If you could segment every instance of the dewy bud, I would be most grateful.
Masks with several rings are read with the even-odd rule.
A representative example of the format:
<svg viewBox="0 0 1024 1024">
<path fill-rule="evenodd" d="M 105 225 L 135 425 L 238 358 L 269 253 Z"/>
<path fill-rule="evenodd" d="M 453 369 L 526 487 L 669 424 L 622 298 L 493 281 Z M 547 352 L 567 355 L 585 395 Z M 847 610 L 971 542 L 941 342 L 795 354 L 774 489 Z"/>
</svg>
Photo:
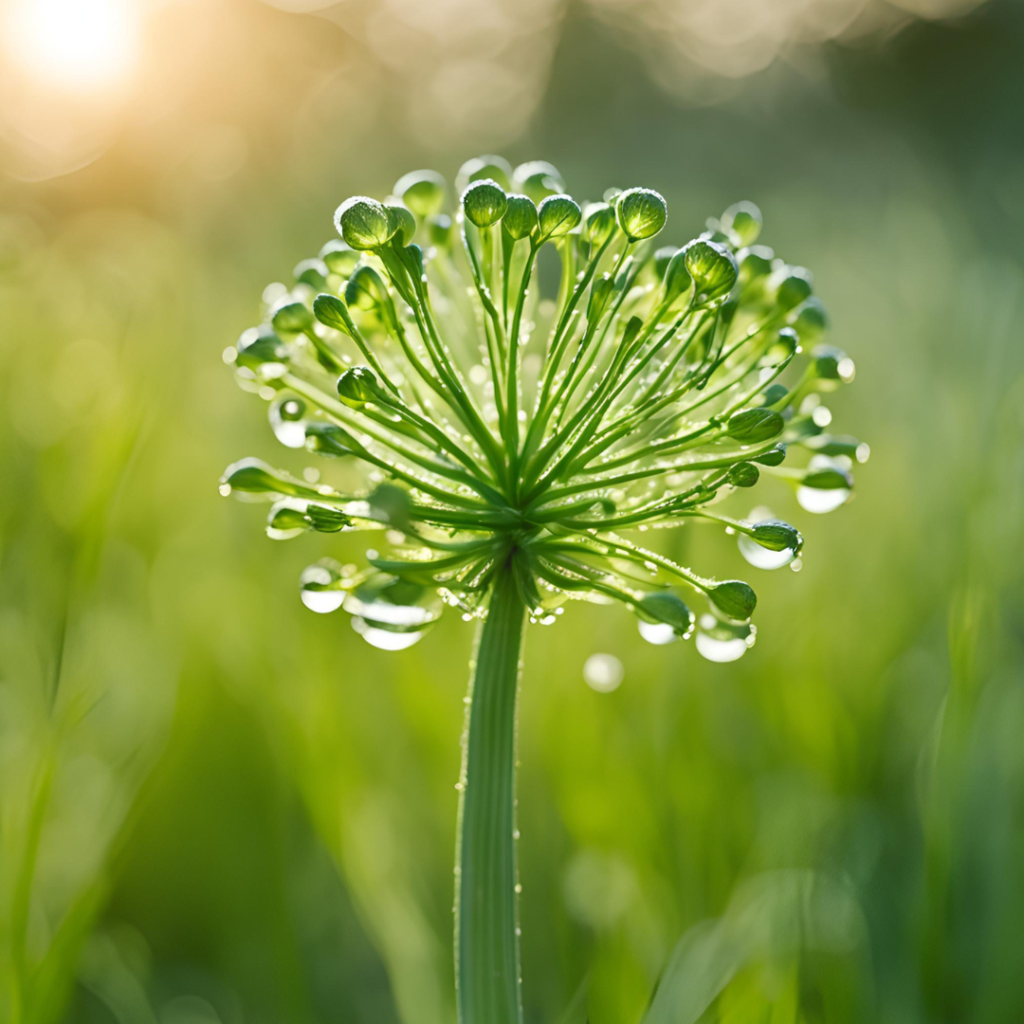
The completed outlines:
<svg viewBox="0 0 1024 1024">
<path fill-rule="evenodd" d="M 253 369 L 263 364 L 286 362 L 289 357 L 287 347 L 268 325 L 257 328 L 251 328 L 242 333 L 236 347 L 238 365 Z"/>
<path fill-rule="evenodd" d="M 393 237 L 398 244 L 403 247 L 409 244 L 414 236 L 417 226 L 415 218 L 411 212 L 403 203 L 393 200 L 384 205 L 394 230 Z"/>
<path fill-rule="evenodd" d="M 351 334 L 355 333 L 348 309 L 343 300 L 331 294 L 324 293 L 319 295 L 314 299 L 313 310 L 315 317 L 323 324 L 332 329 Z"/>
<path fill-rule="evenodd" d="M 791 550 L 798 553 L 803 545 L 803 539 L 798 530 L 789 524 L 778 520 L 764 520 L 754 525 L 751 530 L 750 535 L 755 542 L 764 548 L 774 551 L 784 551 Z"/>
<path fill-rule="evenodd" d="M 272 324 L 275 330 L 282 333 L 302 333 L 312 328 L 314 320 L 311 311 L 302 302 L 290 302 L 277 309 L 272 316 Z"/>
<path fill-rule="evenodd" d="M 667 624 L 671 626 L 676 635 L 682 637 L 689 633 L 694 623 L 694 615 L 687 605 L 676 595 L 668 592 L 659 592 L 646 595 L 636 605 L 638 616 L 647 621 Z"/>
<path fill-rule="evenodd" d="M 356 442 L 348 432 L 336 424 L 324 421 L 313 420 L 306 423 L 305 446 L 307 450 L 329 457 L 338 457 L 354 455 L 363 450 L 361 445 Z"/>
<path fill-rule="evenodd" d="M 366 264 L 362 264 L 355 269 L 346 286 L 345 293 L 345 300 L 349 307 L 355 306 L 365 310 L 375 309 L 388 295 L 386 286 L 383 280 L 374 268 Z"/>
<path fill-rule="evenodd" d="M 502 225 L 505 231 L 513 240 L 517 241 L 529 236 L 538 225 L 538 213 L 534 202 L 527 196 L 520 194 L 512 194 L 507 197 L 508 204 L 502 221 Z"/>
<path fill-rule="evenodd" d="M 235 492 L 270 495 L 274 494 L 303 497 L 319 497 L 319 493 L 314 489 L 291 477 L 285 472 L 273 469 L 261 460 L 249 457 L 228 466 L 221 478 L 220 492 L 225 495 Z"/>
<path fill-rule="evenodd" d="M 487 228 L 500 221 L 506 210 L 508 202 L 505 193 L 493 179 L 482 179 L 474 182 L 468 186 L 462 196 L 461 202 L 467 219 L 478 228 Z"/>
<path fill-rule="evenodd" d="M 855 372 L 853 361 L 841 349 L 827 345 L 818 345 L 811 353 L 814 364 L 815 374 L 822 380 L 849 382 L 853 379 Z"/>
<path fill-rule="evenodd" d="M 741 201 L 729 207 L 723 214 L 721 218 L 721 225 L 724 231 L 735 236 L 741 246 L 751 246 L 759 236 L 763 222 L 761 211 L 754 203 L 747 201 Z"/>
<path fill-rule="evenodd" d="M 803 486 L 820 490 L 849 490 L 853 488 L 854 482 L 852 474 L 835 466 L 807 471 L 800 482 Z"/>
<path fill-rule="evenodd" d="M 739 270 L 739 279 L 741 290 L 747 288 L 752 282 L 770 275 L 775 252 L 770 248 L 759 244 L 751 247 L 742 249 L 736 253 Z"/>
<path fill-rule="evenodd" d="M 591 245 L 598 248 L 605 244 L 616 228 L 616 219 L 615 212 L 609 204 L 602 202 L 588 204 L 585 210 L 583 218 L 584 225 L 583 232 L 583 239 Z"/>
<path fill-rule="evenodd" d="M 754 486 L 759 480 L 760 473 L 756 465 L 749 462 L 740 462 L 730 468 L 727 475 L 728 482 L 735 487 L 746 488 Z"/>
<path fill-rule="evenodd" d="M 759 444 L 778 436 L 784 430 L 785 422 L 779 413 L 765 408 L 755 408 L 739 412 L 730 417 L 725 434 L 743 445 Z"/>
<path fill-rule="evenodd" d="M 785 460 L 787 453 L 787 446 L 781 442 L 762 455 L 753 457 L 753 461 L 765 466 L 774 467 L 782 464 Z"/>
<path fill-rule="evenodd" d="M 511 185 L 512 171 L 511 166 L 505 158 L 495 155 L 486 155 L 469 159 L 463 164 L 456 177 L 456 191 L 460 196 L 469 184 L 475 181 L 489 179 L 495 181 L 502 189 L 509 189 Z"/>
<path fill-rule="evenodd" d="M 341 239 L 336 239 L 328 242 L 321 249 L 319 255 L 331 273 L 347 278 L 357 264 L 360 258 L 359 253 L 355 251 Z"/>
<path fill-rule="evenodd" d="M 518 190 L 530 197 L 538 205 L 548 196 L 564 192 L 566 185 L 559 171 L 551 164 L 545 161 L 530 161 L 516 167 L 512 174 L 512 185 Z"/>
<path fill-rule="evenodd" d="M 786 265 L 771 275 L 770 285 L 775 288 L 775 301 L 779 308 L 785 311 L 796 308 L 810 296 L 812 291 L 812 275 L 806 268 Z"/>
<path fill-rule="evenodd" d="M 713 584 L 707 588 L 708 596 L 715 608 L 727 618 L 737 622 L 746 622 L 755 610 L 757 602 L 756 594 L 750 586 L 742 581 L 734 580 Z"/>
<path fill-rule="evenodd" d="M 665 298 L 670 303 L 689 290 L 692 282 L 691 276 L 686 264 L 686 255 L 685 250 L 678 250 L 670 259 L 664 273 Z"/>
<path fill-rule="evenodd" d="M 686 268 L 693 280 L 696 291 L 703 301 L 707 302 L 726 295 L 730 292 L 737 278 L 738 268 L 735 258 L 726 248 L 716 243 L 702 239 L 696 239 L 687 244 L 683 249 Z"/>
<path fill-rule="evenodd" d="M 570 196 L 562 194 L 554 194 L 542 200 L 538 208 L 538 240 L 542 242 L 565 236 L 581 222 L 582 210 Z"/>
<path fill-rule="evenodd" d="M 380 388 L 376 376 L 370 368 L 365 366 L 356 366 L 344 372 L 339 378 L 337 384 L 337 391 L 343 403 L 351 408 L 361 408 L 365 403 L 379 400 Z"/>
<path fill-rule="evenodd" d="M 293 275 L 298 283 L 306 284 L 320 291 L 326 287 L 326 277 L 329 271 L 325 262 L 318 258 L 311 258 L 300 261 L 293 270 Z"/>
<path fill-rule="evenodd" d="M 801 341 L 807 345 L 813 345 L 823 336 L 827 329 L 828 319 L 823 303 L 816 296 L 811 296 L 796 309 L 790 323 L 800 337 Z"/>
<path fill-rule="evenodd" d="M 655 236 L 664 228 L 668 216 L 667 205 L 663 197 L 654 190 L 643 188 L 632 188 L 619 195 L 616 204 L 616 215 L 619 226 L 633 243 Z"/>
<path fill-rule="evenodd" d="M 604 313 L 615 290 L 614 280 L 611 274 L 606 273 L 593 283 L 587 309 L 587 320 L 589 325 L 596 325 Z"/>
<path fill-rule="evenodd" d="M 363 251 L 375 249 L 385 245 L 394 234 L 396 227 L 383 204 L 371 198 L 358 196 L 347 200 L 337 209 L 334 219 L 336 228 L 348 245 L 353 249 Z"/>
<path fill-rule="evenodd" d="M 438 214 L 429 219 L 429 233 L 432 244 L 440 248 L 444 248 L 448 246 L 451 240 L 452 222 L 451 217 L 445 214 Z"/>
<path fill-rule="evenodd" d="M 446 185 L 444 178 L 434 170 L 418 170 L 403 175 L 394 185 L 394 193 L 417 218 L 425 219 L 440 212 L 444 202 Z"/>
</svg>

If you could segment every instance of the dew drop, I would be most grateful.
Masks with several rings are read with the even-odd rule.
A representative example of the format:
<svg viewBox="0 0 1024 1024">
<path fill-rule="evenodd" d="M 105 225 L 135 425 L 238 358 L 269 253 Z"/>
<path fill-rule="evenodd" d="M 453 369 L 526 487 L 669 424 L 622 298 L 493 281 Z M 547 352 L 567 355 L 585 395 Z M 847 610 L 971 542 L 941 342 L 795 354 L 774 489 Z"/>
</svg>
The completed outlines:
<svg viewBox="0 0 1024 1024">
<path fill-rule="evenodd" d="M 422 631 L 407 632 L 397 631 L 392 628 L 383 628 L 378 625 L 372 625 L 360 616 L 354 616 L 351 621 L 352 627 L 365 641 L 378 649 L 388 651 L 398 651 L 406 649 L 418 642 L 426 634 Z"/>
<path fill-rule="evenodd" d="M 605 653 L 595 653 L 589 657 L 584 664 L 583 671 L 584 680 L 591 689 L 599 693 L 611 693 L 620 686 L 624 676 L 624 668 L 622 662 L 616 656 Z"/>
<path fill-rule="evenodd" d="M 269 412 L 270 423 L 277 439 L 288 448 L 305 448 L 306 434 L 305 424 L 301 421 L 306 411 L 305 403 L 293 396 L 282 396 L 272 403 Z"/>
<path fill-rule="evenodd" d="M 640 620 L 638 624 L 638 629 L 642 638 L 654 645 L 664 645 L 674 642 L 680 638 L 676 633 L 672 626 L 666 623 L 651 623 Z"/>
<path fill-rule="evenodd" d="M 799 486 L 796 493 L 796 498 L 801 507 L 806 511 L 817 514 L 824 514 L 832 511 L 840 507 L 849 499 L 851 491 L 845 488 L 831 489 L 822 489 Z"/>
<path fill-rule="evenodd" d="M 791 564 L 796 556 L 796 549 L 789 548 L 779 551 L 771 550 L 758 544 L 751 538 L 744 534 L 740 534 L 737 541 L 740 552 L 748 563 L 755 567 L 766 570 L 774 570 Z"/>
</svg>

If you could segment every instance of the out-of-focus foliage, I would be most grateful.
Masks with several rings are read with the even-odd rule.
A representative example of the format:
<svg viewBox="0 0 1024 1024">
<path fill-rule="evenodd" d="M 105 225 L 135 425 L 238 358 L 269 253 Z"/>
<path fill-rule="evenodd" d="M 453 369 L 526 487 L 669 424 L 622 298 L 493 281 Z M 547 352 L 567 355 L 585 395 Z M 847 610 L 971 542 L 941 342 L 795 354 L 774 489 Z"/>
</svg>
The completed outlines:
<svg viewBox="0 0 1024 1024">
<path fill-rule="evenodd" d="M 814 64 L 776 62 L 716 107 L 696 111 L 659 90 L 646 61 L 583 10 L 539 30 L 552 56 L 530 120 L 475 113 L 452 135 L 409 131 L 410 87 L 340 27 L 242 0 L 198 5 L 172 29 L 175 5 L 159 8 L 154 55 L 137 74 L 175 70 L 181 87 L 118 94 L 133 112 L 111 118 L 97 161 L 48 182 L 5 160 L 0 223 L 0 1019 L 34 1023 L 450 1022 L 452 854 L 468 633 L 446 621 L 414 648 L 388 657 L 297 601 L 298 571 L 323 552 L 323 537 L 266 546 L 215 488 L 220 471 L 242 449 L 285 465 L 268 425 L 261 451 L 251 445 L 262 415 L 232 386 L 219 354 L 253 318 L 252 290 L 322 242 L 324 211 L 349 194 L 381 192 L 404 167 L 435 164 L 447 174 L 501 133 L 510 158 L 550 157 L 581 195 L 642 180 L 667 196 L 682 238 L 701 231 L 703 213 L 746 195 L 760 203 L 785 254 L 814 268 L 836 344 L 858 355 L 858 387 L 836 396 L 836 409 L 874 448 L 856 500 L 821 524 L 802 522 L 807 558 L 799 576 L 760 573 L 763 637 L 742 663 L 721 667 L 644 643 L 617 609 L 582 609 L 556 626 L 530 628 L 519 737 L 524 988 L 531 1021 L 636 1022 L 661 971 L 672 961 L 701 1021 L 1014 1022 L 1024 1001 L 1017 923 L 1024 912 L 1024 675 L 1024 416 L 1024 258 L 1024 141 L 1018 132 L 1024 14 L 1012 0 L 993 0 L 960 22 L 911 24 L 892 39 L 816 49 Z M 587 688 L 582 665 L 595 651 L 619 658 L 625 678 L 612 693 Z M 343 562 L 362 555 L 357 538 L 339 537 L 331 553 Z M 733 541 L 722 537 L 715 562 L 744 567 Z M 769 503 L 785 518 L 793 498 L 781 488 Z M 672 553 L 687 558 L 685 529 Z"/>
</svg>

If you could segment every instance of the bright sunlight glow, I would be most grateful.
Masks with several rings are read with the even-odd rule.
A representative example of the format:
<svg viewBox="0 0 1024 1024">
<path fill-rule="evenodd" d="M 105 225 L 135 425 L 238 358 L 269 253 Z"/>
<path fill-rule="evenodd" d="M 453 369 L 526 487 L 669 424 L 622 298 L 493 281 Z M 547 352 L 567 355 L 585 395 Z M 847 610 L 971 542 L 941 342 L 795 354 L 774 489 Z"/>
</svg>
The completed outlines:
<svg viewBox="0 0 1024 1024">
<path fill-rule="evenodd" d="M 112 86 L 124 80 L 132 70 L 138 58 L 141 25 L 137 0 L 11 0 L 3 25 L 4 47 L 12 60 L 41 82 L 65 89 L 100 89 Z"/>
</svg>

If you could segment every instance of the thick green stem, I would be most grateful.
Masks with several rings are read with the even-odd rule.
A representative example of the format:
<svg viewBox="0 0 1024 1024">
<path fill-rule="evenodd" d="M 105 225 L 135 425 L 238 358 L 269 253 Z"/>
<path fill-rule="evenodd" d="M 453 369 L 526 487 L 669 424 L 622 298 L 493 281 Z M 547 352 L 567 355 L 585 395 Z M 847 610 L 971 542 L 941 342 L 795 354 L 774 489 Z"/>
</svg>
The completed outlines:
<svg viewBox="0 0 1024 1024">
<path fill-rule="evenodd" d="M 456 864 L 456 956 L 459 1024 L 520 1024 L 522 1017 L 520 994 L 515 848 L 515 779 L 516 707 L 525 612 L 510 563 L 497 575 L 486 618 L 480 628 L 470 686 L 470 699 L 464 743 Z"/>
</svg>

